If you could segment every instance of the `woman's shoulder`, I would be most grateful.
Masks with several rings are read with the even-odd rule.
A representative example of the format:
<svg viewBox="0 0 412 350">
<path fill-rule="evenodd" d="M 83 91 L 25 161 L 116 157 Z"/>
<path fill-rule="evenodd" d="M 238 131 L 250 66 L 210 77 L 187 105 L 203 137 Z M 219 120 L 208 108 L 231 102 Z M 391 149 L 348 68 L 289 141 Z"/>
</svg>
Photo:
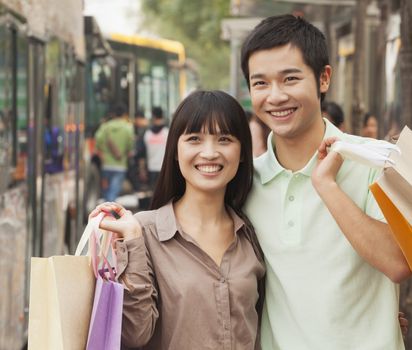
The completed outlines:
<svg viewBox="0 0 412 350">
<path fill-rule="evenodd" d="M 135 217 L 139 222 L 142 227 L 144 227 L 155 223 L 156 215 L 157 210 L 149 210 L 145 211 L 141 211 L 134 214 Z"/>
<path fill-rule="evenodd" d="M 135 217 L 143 228 L 143 231 L 146 236 L 150 233 L 151 235 L 156 237 L 157 239 L 161 241 L 165 239 L 165 236 L 169 237 L 171 232 L 175 230 L 176 226 L 176 219 L 174 215 L 172 203 L 169 203 L 159 208 L 154 210 L 142 211 L 135 214 Z"/>
</svg>

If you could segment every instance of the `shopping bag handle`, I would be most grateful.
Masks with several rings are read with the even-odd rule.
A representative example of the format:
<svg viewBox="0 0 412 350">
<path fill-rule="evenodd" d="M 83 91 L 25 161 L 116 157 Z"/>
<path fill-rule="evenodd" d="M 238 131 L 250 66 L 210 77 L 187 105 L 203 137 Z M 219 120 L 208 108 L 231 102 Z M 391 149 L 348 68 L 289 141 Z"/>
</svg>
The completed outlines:
<svg viewBox="0 0 412 350">
<path fill-rule="evenodd" d="M 89 249 L 91 257 L 93 270 L 96 278 L 98 278 L 99 274 L 99 268 L 101 259 L 103 261 L 101 269 L 103 270 L 104 277 L 108 277 L 105 271 L 107 268 L 109 275 L 109 279 L 113 281 L 115 280 L 115 272 L 113 268 L 107 258 L 106 254 L 102 251 L 102 247 L 100 243 L 100 236 L 102 236 L 98 234 L 98 227 L 94 227 L 91 234 L 89 242 Z M 110 232 L 110 245 L 112 245 L 112 235 Z"/>
<path fill-rule="evenodd" d="M 75 256 L 80 256 L 82 253 L 85 247 L 88 243 L 91 236 L 96 227 L 98 228 L 101 222 L 105 215 L 106 214 L 102 212 L 97 215 L 97 216 L 90 218 L 88 222 L 80 239 L 75 252 Z"/>
</svg>

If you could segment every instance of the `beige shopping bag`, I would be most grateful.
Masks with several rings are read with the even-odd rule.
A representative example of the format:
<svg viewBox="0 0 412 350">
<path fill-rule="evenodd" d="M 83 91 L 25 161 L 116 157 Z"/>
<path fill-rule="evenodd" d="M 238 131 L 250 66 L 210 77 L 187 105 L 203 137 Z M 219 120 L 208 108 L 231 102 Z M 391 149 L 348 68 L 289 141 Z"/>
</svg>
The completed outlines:
<svg viewBox="0 0 412 350">
<path fill-rule="evenodd" d="M 30 292 L 28 350 L 82 350 L 86 348 L 91 313 L 93 305 L 94 293 L 96 281 L 89 256 L 79 256 L 88 241 L 92 228 L 88 223 L 79 244 L 74 256 L 55 256 L 47 258 L 31 258 Z"/>
<path fill-rule="evenodd" d="M 83 256 L 56 256 L 48 258 L 32 258 L 31 266 L 30 300 L 29 323 L 29 333 L 28 350 L 76 350 L 85 349 L 86 345 L 95 285 L 95 278 L 90 263 L 89 257 Z"/>
</svg>

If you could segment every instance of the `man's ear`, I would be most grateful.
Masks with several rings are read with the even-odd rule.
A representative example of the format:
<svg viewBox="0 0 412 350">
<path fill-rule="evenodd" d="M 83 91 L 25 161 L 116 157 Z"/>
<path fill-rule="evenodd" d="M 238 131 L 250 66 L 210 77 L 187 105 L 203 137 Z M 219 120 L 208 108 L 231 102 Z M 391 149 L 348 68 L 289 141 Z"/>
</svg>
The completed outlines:
<svg viewBox="0 0 412 350">
<path fill-rule="evenodd" d="M 328 91 L 330 84 L 331 77 L 332 73 L 332 69 L 330 65 L 326 65 L 323 70 L 323 71 L 320 76 L 320 91 L 321 93 L 325 93 Z"/>
</svg>

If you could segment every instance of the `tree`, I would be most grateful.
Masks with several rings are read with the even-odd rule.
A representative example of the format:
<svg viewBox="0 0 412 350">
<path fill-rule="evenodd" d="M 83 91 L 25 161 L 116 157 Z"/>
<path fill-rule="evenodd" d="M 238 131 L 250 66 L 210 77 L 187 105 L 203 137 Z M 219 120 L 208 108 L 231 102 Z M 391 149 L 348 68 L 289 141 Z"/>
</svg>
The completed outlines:
<svg viewBox="0 0 412 350">
<path fill-rule="evenodd" d="M 145 15 L 144 25 L 161 36 L 170 39 L 181 41 L 186 48 L 187 54 L 197 62 L 199 67 L 199 76 L 202 87 L 206 88 L 227 89 L 229 82 L 229 68 L 230 52 L 229 45 L 220 38 L 221 32 L 221 20 L 229 16 L 230 6 L 230 2 L 226 0 L 193 0 L 189 1 L 181 0 L 142 0 L 142 10 Z"/>
</svg>

